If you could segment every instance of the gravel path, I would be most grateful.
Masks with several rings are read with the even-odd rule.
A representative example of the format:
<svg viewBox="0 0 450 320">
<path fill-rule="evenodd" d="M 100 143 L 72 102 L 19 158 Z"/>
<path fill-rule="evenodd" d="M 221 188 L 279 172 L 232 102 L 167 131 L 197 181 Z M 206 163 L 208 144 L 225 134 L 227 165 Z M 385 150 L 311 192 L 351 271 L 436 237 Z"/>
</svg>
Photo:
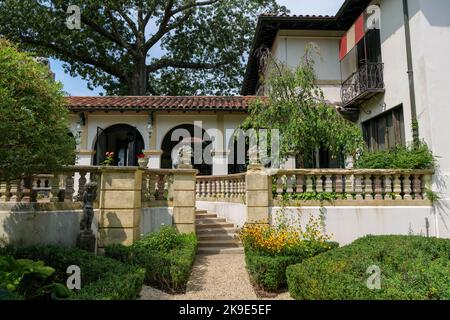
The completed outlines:
<svg viewBox="0 0 450 320">
<path fill-rule="evenodd" d="M 198 255 L 196 259 L 190 279 L 187 285 L 187 289 L 186 294 L 174 295 L 170 295 L 150 287 L 144 286 L 141 292 L 140 300 L 257 300 L 257 297 L 250 282 L 248 274 L 245 268 L 244 254 L 219 254 L 217 255 Z M 291 299 L 288 293 L 283 293 L 272 299 Z"/>
</svg>

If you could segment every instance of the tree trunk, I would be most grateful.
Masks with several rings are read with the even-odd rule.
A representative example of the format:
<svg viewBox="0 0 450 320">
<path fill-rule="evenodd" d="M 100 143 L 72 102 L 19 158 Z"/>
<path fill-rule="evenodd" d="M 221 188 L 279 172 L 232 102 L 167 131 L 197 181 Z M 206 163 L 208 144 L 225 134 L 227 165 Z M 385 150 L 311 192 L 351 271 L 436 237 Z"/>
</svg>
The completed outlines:
<svg viewBox="0 0 450 320">
<path fill-rule="evenodd" d="M 143 96 L 147 95 L 147 84 L 148 78 L 146 68 L 147 68 L 146 64 L 145 57 L 140 57 L 135 59 L 134 63 L 133 72 L 131 75 L 128 86 L 129 86 L 129 94 L 132 96 Z"/>
</svg>

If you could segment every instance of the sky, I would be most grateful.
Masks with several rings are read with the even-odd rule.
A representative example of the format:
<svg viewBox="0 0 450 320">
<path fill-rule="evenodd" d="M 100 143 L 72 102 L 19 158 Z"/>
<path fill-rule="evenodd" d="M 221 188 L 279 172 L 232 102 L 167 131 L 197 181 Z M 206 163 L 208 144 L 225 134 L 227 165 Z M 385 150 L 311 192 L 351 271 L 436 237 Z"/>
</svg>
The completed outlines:
<svg viewBox="0 0 450 320">
<path fill-rule="evenodd" d="M 291 12 L 291 14 L 300 14 L 307 15 L 305 14 L 316 15 L 333 15 L 338 11 L 344 0 L 278 0 L 278 4 L 285 5 Z M 102 88 L 97 88 L 93 91 L 87 88 L 87 82 L 79 77 L 72 77 L 68 74 L 65 73 L 62 67 L 63 63 L 57 60 L 51 59 L 51 69 L 55 74 L 56 80 L 62 82 L 64 86 L 64 91 L 73 96 L 94 96 L 99 95 L 100 92 L 103 92 Z"/>
</svg>

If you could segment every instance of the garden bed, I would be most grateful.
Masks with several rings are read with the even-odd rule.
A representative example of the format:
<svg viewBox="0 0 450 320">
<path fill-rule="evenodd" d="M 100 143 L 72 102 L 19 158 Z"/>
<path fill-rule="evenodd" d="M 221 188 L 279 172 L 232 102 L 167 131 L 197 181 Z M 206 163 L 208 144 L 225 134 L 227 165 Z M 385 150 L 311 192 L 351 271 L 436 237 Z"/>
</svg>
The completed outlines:
<svg viewBox="0 0 450 320">
<path fill-rule="evenodd" d="M 113 258 L 125 263 L 142 267 L 145 269 L 145 284 L 152 286 L 170 293 L 185 293 L 186 287 L 195 259 L 197 248 L 197 237 L 193 234 L 179 234 L 172 228 L 164 228 L 157 233 L 153 233 L 139 241 L 135 242 L 132 246 L 128 247 L 120 245 L 111 245 L 106 248 L 105 253 L 107 257 Z"/>
<path fill-rule="evenodd" d="M 73 265 L 80 267 L 81 275 L 81 290 L 71 290 L 68 299 L 85 300 L 130 300 L 138 297 L 144 281 L 144 269 L 134 266 L 127 265 L 115 260 L 99 256 L 95 256 L 85 251 L 74 249 L 70 249 L 54 246 L 35 246 L 31 247 L 19 248 L 12 247 L 0 248 L 0 256 L 10 256 L 16 259 L 29 259 L 35 261 L 41 261 L 47 266 L 55 269 L 54 273 L 41 285 L 48 285 L 51 283 L 56 283 L 65 286 L 67 280 L 70 275 L 66 273 L 68 267 Z M 31 294 L 18 291 L 20 294 L 18 298 L 24 298 Z M 33 290 L 39 290 L 39 288 L 33 288 Z"/>
<path fill-rule="evenodd" d="M 450 264 L 449 260 L 450 248 L 450 240 L 415 236 L 369 236 L 360 239 L 347 246 L 327 252 L 287 268 L 287 280 L 290 293 L 293 298 L 300 300 L 321 300 L 325 299 L 340 300 L 355 300 L 359 299 L 370 300 L 376 299 L 389 300 L 407 300 L 450 299 L 450 287 L 449 276 Z M 372 266 L 377 266 L 381 272 L 380 289 L 369 289 L 367 282 L 371 274 L 366 271 Z"/>
</svg>

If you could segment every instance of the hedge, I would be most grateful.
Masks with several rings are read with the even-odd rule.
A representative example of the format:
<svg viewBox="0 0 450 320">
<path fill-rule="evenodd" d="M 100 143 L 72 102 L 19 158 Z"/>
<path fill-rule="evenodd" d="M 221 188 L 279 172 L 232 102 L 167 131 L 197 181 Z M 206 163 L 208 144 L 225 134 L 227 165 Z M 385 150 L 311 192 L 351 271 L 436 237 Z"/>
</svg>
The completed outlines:
<svg viewBox="0 0 450 320">
<path fill-rule="evenodd" d="M 145 271 L 141 268 L 124 264 L 112 259 L 100 256 L 96 256 L 85 251 L 74 249 L 70 249 L 54 246 L 36 246 L 20 248 L 8 246 L 10 247 L 0 248 L 0 255 L 10 255 L 17 259 L 29 259 L 37 261 L 42 261 L 56 270 L 53 281 L 60 283 L 65 284 L 69 276 L 66 272 L 69 265 L 76 265 L 80 267 L 81 271 L 81 290 L 73 290 L 69 299 L 82 300 L 128 300 L 135 299 L 139 296 L 144 280 Z"/>
<path fill-rule="evenodd" d="M 449 274 L 450 266 L 449 260 L 450 248 L 450 240 L 415 236 L 366 236 L 347 246 L 327 252 L 287 268 L 287 280 L 290 294 L 293 298 L 301 300 L 320 300 L 324 299 L 333 300 L 371 300 L 375 299 L 388 300 L 407 300 L 450 299 L 450 278 Z M 370 276 L 367 272 L 368 268 L 375 265 L 381 269 L 381 290 L 369 289 L 366 282 Z"/>
<path fill-rule="evenodd" d="M 118 245 L 112 245 L 105 248 L 105 256 L 133 265 L 142 266 L 145 270 L 145 283 L 171 293 L 179 293 L 185 291 L 197 250 L 197 237 L 193 234 L 177 234 L 173 228 L 164 228 L 157 233 L 151 234 L 129 247 Z"/>
<path fill-rule="evenodd" d="M 287 284 L 286 273 L 286 269 L 289 265 L 300 263 L 305 259 L 316 255 L 338 246 L 338 244 L 330 241 L 328 249 L 322 246 L 306 246 L 298 247 L 287 255 L 269 255 L 253 249 L 249 246 L 245 246 L 245 259 L 248 270 L 254 282 L 255 282 L 264 290 L 270 292 L 275 292 Z"/>
</svg>

